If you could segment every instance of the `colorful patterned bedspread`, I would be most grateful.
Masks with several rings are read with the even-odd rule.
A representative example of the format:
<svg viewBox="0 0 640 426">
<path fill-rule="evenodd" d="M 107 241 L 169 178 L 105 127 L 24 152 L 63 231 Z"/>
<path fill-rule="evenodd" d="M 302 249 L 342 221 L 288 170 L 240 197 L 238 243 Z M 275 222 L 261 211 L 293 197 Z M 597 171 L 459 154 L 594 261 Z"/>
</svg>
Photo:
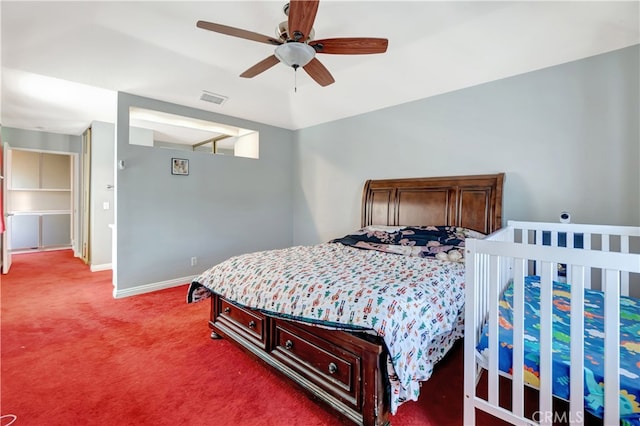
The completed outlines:
<svg viewBox="0 0 640 426">
<path fill-rule="evenodd" d="M 621 420 L 623 424 L 640 425 L 640 300 L 621 296 L 620 307 L 620 350 L 621 358 L 620 379 L 621 383 L 620 400 Z M 587 411 L 599 418 L 603 418 L 604 346 L 604 293 L 593 290 L 585 290 L 585 313 L 584 317 L 585 341 L 585 407 Z M 570 285 L 554 281 L 553 302 L 553 377 L 552 392 L 557 397 L 568 399 L 569 395 L 570 347 Z M 525 281 L 525 382 L 539 387 L 539 335 L 540 279 L 536 276 L 528 276 Z M 512 374 L 512 322 L 513 283 L 505 291 L 499 307 L 500 340 L 499 370 Z M 488 336 L 485 328 L 477 348 L 483 356 L 487 355 Z"/>
<path fill-rule="evenodd" d="M 193 302 L 206 298 L 213 292 L 240 304 L 289 318 L 322 325 L 351 329 L 371 329 L 384 339 L 397 380 L 391 382 L 392 390 L 391 412 L 395 413 L 398 406 L 406 400 L 417 400 L 421 381 L 427 380 L 431 376 L 434 365 L 448 350 L 457 337 L 462 337 L 461 323 L 464 301 L 464 263 L 447 261 L 417 256 L 392 254 L 377 250 L 365 250 L 331 242 L 310 246 L 303 246 L 253 253 L 234 257 L 211 268 L 195 279 L 189 290 L 188 301 Z M 363 233 L 395 233 L 398 229 L 370 230 Z M 434 342 L 444 345 L 435 348 Z M 464 237 L 457 244 L 465 244 Z"/>
</svg>

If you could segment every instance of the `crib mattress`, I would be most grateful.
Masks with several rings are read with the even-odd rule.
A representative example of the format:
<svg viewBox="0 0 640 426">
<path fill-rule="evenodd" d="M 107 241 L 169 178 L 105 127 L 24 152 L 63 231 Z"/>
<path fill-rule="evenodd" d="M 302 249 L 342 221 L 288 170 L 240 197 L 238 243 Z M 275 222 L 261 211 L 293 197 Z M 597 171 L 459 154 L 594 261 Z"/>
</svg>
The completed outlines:
<svg viewBox="0 0 640 426">
<path fill-rule="evenodd" d="M 621 420 L 627 424 L 640 425 L 640 300 L 628 297 L 621 297 L 620 306 L 620 352 L 621 356 L 620 377 L 621 384 L 620 401 Z M 585 410 L 600 418 L 604 415 L 604 396 L 603 392 L 604 366 L 604 292 L 592 290 L 585 290 L 585 316 L 584 321 L 585 337 Z M 569 399 L 570 343 L 570 285 L 554 281 L 553 300 L 553 380 L 552 389 L 554 396 Z M 530 276 L 525 278 L 525 346 L 524 351 L 525 381 L 534 386 L 539 386 L 539 337 L 540 279 L 536 276 Z M 499 316 L 499 334 L 500 342 L 499 369 L 508 374 L 512 373 L 513 312 L 513 283 L 505 291 L 500 301 Z M 488 334 L 486 325 L 477 348 L 481 358 L 487 359 Z"/>
</svg>

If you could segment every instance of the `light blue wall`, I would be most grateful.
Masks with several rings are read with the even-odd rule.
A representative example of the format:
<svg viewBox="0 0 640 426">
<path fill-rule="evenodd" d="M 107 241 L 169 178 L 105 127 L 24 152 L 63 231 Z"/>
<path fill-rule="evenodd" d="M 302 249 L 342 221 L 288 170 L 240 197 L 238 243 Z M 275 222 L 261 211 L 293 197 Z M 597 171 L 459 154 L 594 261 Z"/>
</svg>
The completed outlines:
<svg viewBox="0 0 640 426">
<path fill-rule="evenodd" d="M 9 144 L 11 148 L 17 148 L 41 151 L 49 151 L 65 153 L 81 153 L 82 147 L 82 136 L 74 135 L 68 135 L 28 130 L 6 127 L 2 127 L 2 141 Z"/>
<path fill-rule="evenodd" d="M 117 145 L 115 160 L 125 160 L 125 169 L 116 171 L 116 193 L 117 263 L 116 286 L 118 291 L 193 275 L 233 255 L 251 251 L 286 247 L 292 245 L 292 150 L 293 132 L 283 129 L 123 93 L 118 93 L 118 116 L 116 126 Z M 164 149 L 129 144 L 128 113 L 130 105 L 162 111 L 259 131 L 260 145 L 260 159 L 253 159 Z M 177 176 L 170 173 L 171 157 L 189 159 L 189 176 Z M 190 257 L 198 257 L 197 267 L 190 267 Z"/>
<path fill-rule="evenodd" d="M 365 179 L 495 173 L 506 172 L 503 220 L 557 221 L 560 211 L 570 211 L 574 222 L 628 225 L 640 225 L 639 45 L 625 49 L 349 118 L 301 130 L 296 133 L 294 188 L 294 244 L 309 244 L 329 240 L 359 227 L 361 192 Z M 346 98 L 335 102 L 349 102 Z"/>
<path fill-rule="evenodd" d="M 503 219 L 556 221 L 560 211 L 569 210 L 575 222 L 640 225 L 639 45 L 614 52 L 297 131 L 292 131 L 122 93 L 118 97 L 117 145 L 114 159 L 126 161 L 126 168 L 115 172 L 118 247 L 116 283 L 121 290 L 189 277 L 233 255 L 251 251 L 322 242 L 358 228 L 362 187 L 366 179 L 506 172 Z M 128 145 L 128 106 L 150 108 L 260 131 L 260 160 Z M 2 127 L 2 139 L 16 147 L 80 153 L 82 137 L 35 132 Z M 190 176 L 170 175 L 170 158 L 176 156 L 190 160 Z M 191 268 L 189 259 L 198 256 L 198 265 Z M 99 208 L 104 200 L 96 199 Z"/>
</svg>

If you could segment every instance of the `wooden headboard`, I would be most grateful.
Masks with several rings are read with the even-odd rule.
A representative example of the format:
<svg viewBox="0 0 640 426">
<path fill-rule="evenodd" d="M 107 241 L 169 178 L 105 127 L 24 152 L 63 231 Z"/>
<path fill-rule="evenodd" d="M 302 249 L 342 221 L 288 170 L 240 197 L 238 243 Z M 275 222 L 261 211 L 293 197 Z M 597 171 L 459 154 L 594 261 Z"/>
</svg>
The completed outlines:
<svg viewBox="0 0 640 426">
<path fill-rule="evenodd" d="M 441 225 L 466 227 L 488 234 L 502 227 L 502 205 L 504 173 L 499 174 L 463 176 L 369 180 L 365 184 L 363 193 L 362 216 L 362 226 L 373 225 Z"/>
</svg>

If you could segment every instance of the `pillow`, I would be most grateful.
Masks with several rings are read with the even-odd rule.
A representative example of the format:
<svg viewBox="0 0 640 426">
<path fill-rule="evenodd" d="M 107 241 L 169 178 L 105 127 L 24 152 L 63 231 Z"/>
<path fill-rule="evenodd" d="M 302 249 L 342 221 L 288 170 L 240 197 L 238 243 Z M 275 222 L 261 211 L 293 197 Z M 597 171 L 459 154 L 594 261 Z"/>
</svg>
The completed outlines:
<svg viewBox="0 0 640 426">
<path fill-rule="evenodd" d="M 450 226 L 397 226 L 371 225 L 338 239 L 329 242 L 338 243 L 357 248 L 381 251 L 401 255 L 425 257 L 432 257 L 437 259 L 458 262 L 464 261 L 464 243 L 466 238 L 483 238 L 487 235 L 467 228 Z"/>
</svg>

